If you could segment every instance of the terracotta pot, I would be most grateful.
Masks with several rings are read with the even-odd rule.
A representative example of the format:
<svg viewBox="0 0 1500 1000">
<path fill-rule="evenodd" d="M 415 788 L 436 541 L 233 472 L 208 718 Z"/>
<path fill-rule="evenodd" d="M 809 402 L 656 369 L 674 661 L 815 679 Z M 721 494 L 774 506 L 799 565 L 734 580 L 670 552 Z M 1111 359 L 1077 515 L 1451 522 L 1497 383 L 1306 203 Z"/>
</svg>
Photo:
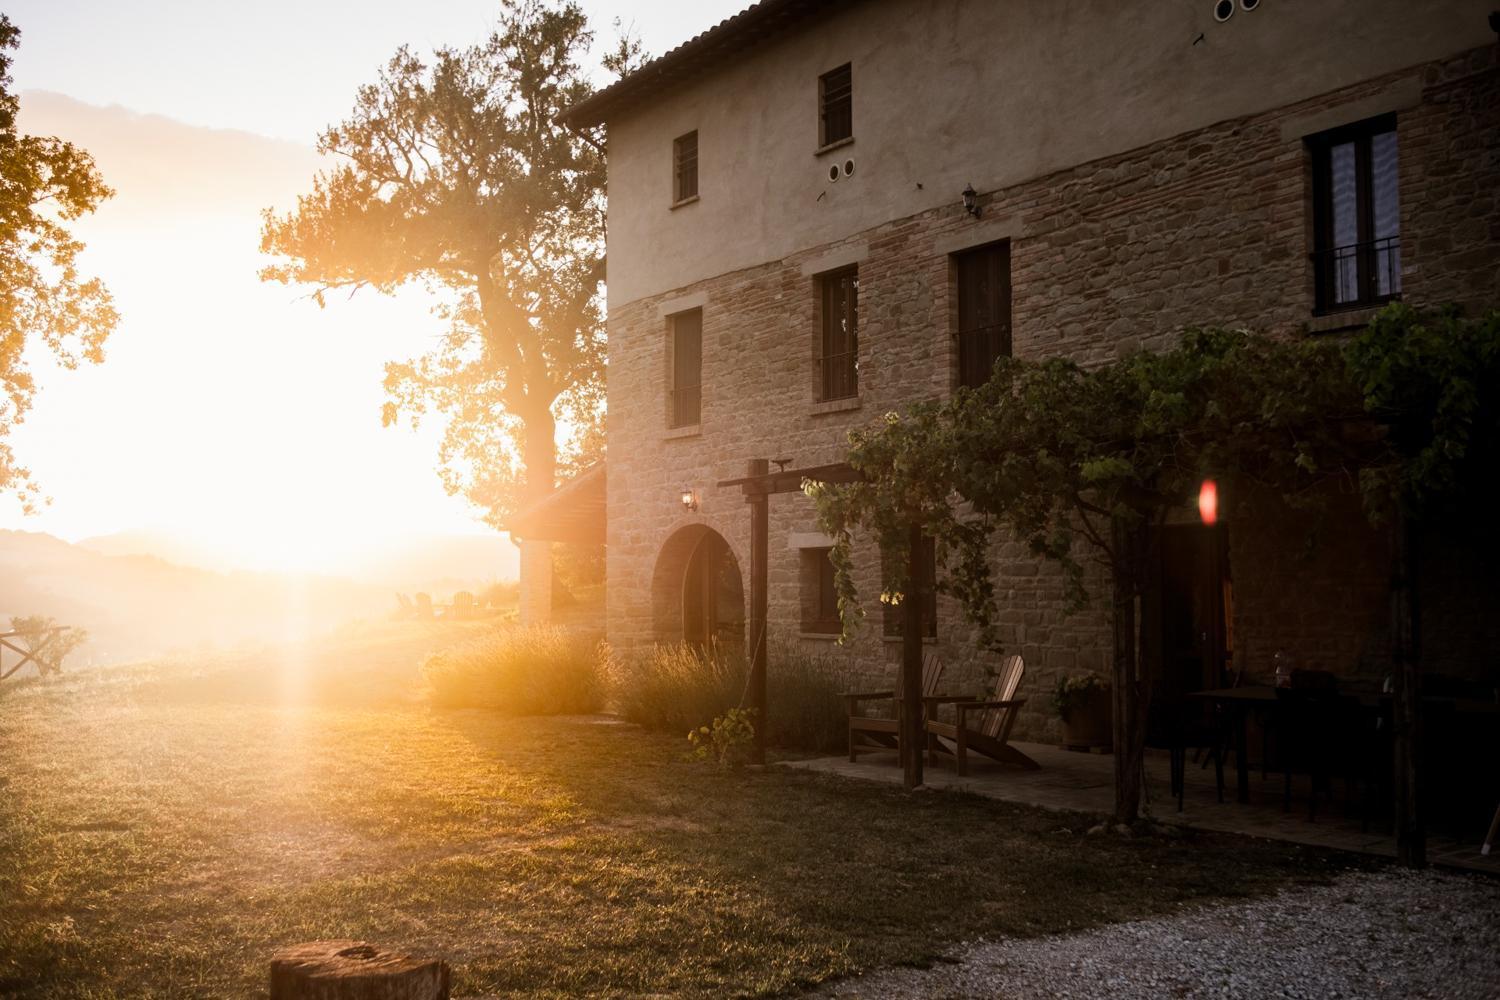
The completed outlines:
<svg viewBox="0 0 1500 1000">
<path fill-rule="evenodd" d="M 1063 721 L 1064 743 L 1070 745 L 1111 747 L 1112 743 L 1112 692 L 1107 689 L 1094 688 L 1073 706 Z"/>
</svg>

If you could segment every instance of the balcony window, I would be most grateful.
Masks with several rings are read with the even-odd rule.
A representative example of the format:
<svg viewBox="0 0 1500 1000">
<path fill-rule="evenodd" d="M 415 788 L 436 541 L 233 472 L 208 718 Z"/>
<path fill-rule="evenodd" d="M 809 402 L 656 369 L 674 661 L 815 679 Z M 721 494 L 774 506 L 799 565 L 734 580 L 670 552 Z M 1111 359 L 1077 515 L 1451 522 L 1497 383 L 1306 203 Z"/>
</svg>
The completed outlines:
<svg viewBox="0 0 1500 1000">
<path fill-rule="evenodd" d="M 1313 255 L 1319 313 L 1380 304 L 1401 296 L 1400 210 L 1396 121 L 1394 116 L 1385 116 L 1313 137 L 1309 142 L 1313 158 L 1315 243 Z"/>
<path fill-rule="evenodd" d="M 824 401 L 854 397 L 858 394 L 858 295 L 859 285 L 857 268 L 850 268 L 821 276 L 818 280 L 821 294 L 820 400 Z"/>
</svg>

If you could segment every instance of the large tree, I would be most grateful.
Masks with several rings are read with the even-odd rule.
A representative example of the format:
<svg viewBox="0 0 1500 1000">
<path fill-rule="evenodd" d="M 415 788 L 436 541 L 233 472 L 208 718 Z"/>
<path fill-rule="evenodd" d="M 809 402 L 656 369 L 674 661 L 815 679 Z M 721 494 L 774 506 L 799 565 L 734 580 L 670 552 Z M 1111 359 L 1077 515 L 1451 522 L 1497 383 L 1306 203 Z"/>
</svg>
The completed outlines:
<svg viewBox="0 0 1500 1000">
<path fill-rule="evenodd" d="M 388 294 L 414 284 L 435 294 L 447 331 L 433 351 L 387 367 L 385 422 L 436 410 L 449 418 L 440 464 L 446 487 L 466 495 L 498 526 L 513 509 L 554 489 L 558 472 L 557 420 L 562 416 L 578 429 L 564 460 L 598 446 L 597 423 L 603 388 L 604 164 L 602 149 L 592 138 L 567 131 L 558 122 L 559 113 L 591 91 L 579 62 L 592 39 L 578 5 L 549 6 L 534 0 L 506 0 L 498 27 L 486 43 L 465 49 L 441 48 L 426 62 L 403 46 L 370 85 L 360 88 L 352 116 L 321 134 L 317 148 L 342 162 L 320 175 L 290 214 L 264 213 L 261 250 L 279 259 L 261 272 L 264 279 L 310 285 L 320 305 L 329 291 L 371 288 Z"/>
<path fill-rule="evenodd" d="M 0 381 L 4 394 L 0 401 L 0 490 L 16 491 L 27 511 L 34 509 L 39 496 L 29 472 L 19 464 L 6 438 L 31 408 L 37 388 L 25 355 L 29 345 L 39 339 L 64 368 L 76 368 L 81 361 L 102 362 L 104 343 L 119 321 L 106 287 L 96 278 L 86 278 L 79 272 L 78 257 L 84 246 L 65 225 L 91 212 L 113 193 L 104 183 L 89 154 L 60 138 L 23 135 L 18 130 L 19 99 L 12 91 L 10 51 L 18 47 L 21 31 L 0 13 Z"/>
</svg>

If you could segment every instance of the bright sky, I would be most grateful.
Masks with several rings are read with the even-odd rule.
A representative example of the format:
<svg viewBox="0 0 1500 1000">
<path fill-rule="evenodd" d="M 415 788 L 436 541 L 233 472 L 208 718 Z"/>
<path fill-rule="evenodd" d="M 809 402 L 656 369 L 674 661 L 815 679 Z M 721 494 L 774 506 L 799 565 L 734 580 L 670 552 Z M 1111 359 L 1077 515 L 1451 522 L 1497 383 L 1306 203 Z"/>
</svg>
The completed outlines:
<svg viewBox="0 0 1500 1000">
<path fill-rule="evenodd" d="M 395 300 L 369 295 L 320 310 L 297 290 L 257 281 L 259 208 L 289 208 L 318 165 L 311 149 L 317 131 L 347 114 L 355 92 L 402 42 L 424 52 L 440 44 L 469 45 L 484 38 L 499 7 L 493 0 L 258 0 L 11 0 L 4 9 L 23 33 L 12 76 L 23 95 L 22 130 L 67 137 L 89 148 L 118 197 L 76 228 L 89 245 L 85 265 L 106 280 L 124 317 L 101 367 L 62 373 L 39 361 L 37 405 L 12 440 L 54 503 L 40 516 L 23 517 L 11 498 L 0 499 L 0 527 L 46 531 L 71 539 L 132 529 L 165 530 L 252 567 L 336 570 L 375 538 L 410 533 L 485 531 L 462 500 L 444 495 L 435 474 L 437 427 L 414 433 L 380 428 L 383 363 L 419 354 L 441 329 L 419 293 Z M 677 0 L 644 4 L 585 1 L 602 53 L 617 17 L 634 28 L 655 55 L 741 9 L 743 0 Z"/>
</svg>

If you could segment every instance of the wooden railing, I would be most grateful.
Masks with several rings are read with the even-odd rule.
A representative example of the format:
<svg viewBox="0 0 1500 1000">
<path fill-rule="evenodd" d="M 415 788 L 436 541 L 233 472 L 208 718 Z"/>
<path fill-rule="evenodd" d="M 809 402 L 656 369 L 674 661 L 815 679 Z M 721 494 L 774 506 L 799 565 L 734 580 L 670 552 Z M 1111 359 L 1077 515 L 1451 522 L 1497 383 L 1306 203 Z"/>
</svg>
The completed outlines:
<svg viewBox="0 0 1500 1000">
<path fill-rule="evenodd" d="M 29 663 L 35 665 L 41 675 L 59 672 L 61 665 L 59 661 L 46 656 L 48 646 L 54 644 L 61 635 L 72 630 L 65 626 L 53 626 L 41 629 L 0 633 L 0 681 L 14 674 Z M 10 651 L 20 655 L 20 660 L 7 668 L 4 664 L 4 651 Z M 25 645 L 18 645 L 15 640 L 21 640 Z"/>
</svg>

